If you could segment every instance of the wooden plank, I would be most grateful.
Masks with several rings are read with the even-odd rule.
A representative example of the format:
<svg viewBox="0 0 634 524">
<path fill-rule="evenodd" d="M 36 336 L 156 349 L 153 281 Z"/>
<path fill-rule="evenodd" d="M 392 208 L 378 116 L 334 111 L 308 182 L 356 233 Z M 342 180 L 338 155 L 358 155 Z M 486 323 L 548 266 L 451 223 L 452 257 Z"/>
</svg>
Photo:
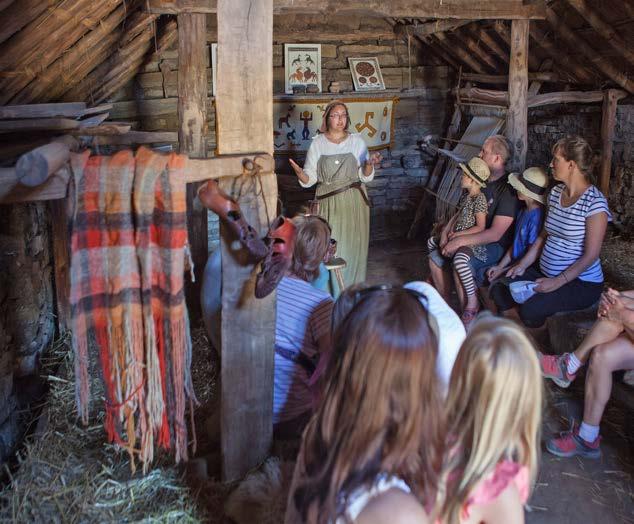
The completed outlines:
<svg viewBox="0 0 634 524">
<path fill-rule="evenodd" d="M 617 90 L 610 89 L 605 91 L 602 110 L 601 137 L 602 148 L 600 169 L 599 176 L 599 186 L 603 194 L 607 197 L 609 194 L 609 183 L 611 171 L 613 144 L 615 129 L 617 108 L 617 104 L 619 99 Z"/>
<path fill-rule="evenodd" d="M 438 33 L 433 36 L 442 44 L 445 50 L 450 50 L 464 63 L 472 70 L 477 73 L 484 74 L 485 72 L 482 66 L 472 56 L 472 55 L 465 50 L 459 45 L 455 45 L 450 42 L 447 35 L 443 33 Z"/>
<path fill-rule="evenodd" d="M 508 90 L 509 94 L 509 109 L 507 113 L 506 134 L 513 147 L 513 157 L 509 163 L 511 169 L 521 173 L 524 169 L 527 150 L 528 120 L 528 102 L 527 98 L 528 84 L 529 25 L 529 20 L 513 20 L 511 31 L 511 47 Z"/>
<path fill-rule="evenodd" d="M 508 24 L 498 19 L 492 26 L 494 30 L 498 35 L 505 43 L 508 47 L 510 51 L 511 48 L 511 31 Z M 539 62 L 535 56 L 529 55 L 528 58 L 529 69 L 533 70 L 537 70 L 539 66 Z"/>
<path fill-rule="evenodd" d="M 180 152 L 194 158 L 203 158 L 206 153 L 204 132 L 205 126 L 205 108 L 207 91 L 206 76 L 206 15 L 198 13 L 182 13 L 177 16 L 178 28 L 178 51 L 179 59 L 178 82 L 178 116 L 179 126 L 178 133 Z M 200 318 L 200 295 L 203 270 L 208 256 L 208 231 L 207 209 L 203 207 L 196 193 L 197 187 L 187 186 L 187 213 L 188 233 L 195 274 L 195 282 L 186 282 L 186 295 L 189 311 L 194 321 Z"/>
<path fill-rule="evenodd" d="M 438 20 L 421 24 L 409 24 L 397 23 L 394 27 L 394 32 L 397 37 L 402 38 L 406 38 L 409 36 L 414 36 L 423 37 L 441 32 L 452 31 L 473 21 L 469 19 L 463 20 L 448 19 L 450 20 Z"/>
<path fill-rule="evenodd" d="M 549 80 L 547 76 L 546 77 L 530 76 L 536 73 L 529 73 L 529 79 L 531 82 L 528 88 L 528 97 L 533 96 L 538 94 L 543 82 L 556 81 L 551 79 Z M 543 73 L 551 70 L 553 65 L 553 60 L 550 58 L 546 58 L 540 66 L 540 72 L 538 75 L 554 75 L 554 73 Z"/>
<path fill-rule="evenodd" d="M 55 310 L 58 334 L 62 335 L 71 328 L 70 283 L 70 264 L 71 260 L 70 247 L 70 233 L 69 206 L 72 206 L 72 195 L 70 197 L 49 201 L 49 208 L 51 228 L 54 274 L 55 302 Z"/>
<path fill-rule="evenodd" d="M 481 42 L 473 38 L 468 30 L 459 30 L 453 33 L 460 41 L 464 43 L 465 47 L 470 51 L 473 56 L 475 56 L 488 67 L 495 72 L 499 71 L 500 66 L 493 57 L 494 55 L 486 50 L 482 45 Z"/>
<path fill-rule="evenodd" d="M 15 168 L 0 168 L 0 203 L 4 204 L 9 203 L 38 201 L 65 198 L 67 193 L 68 181 L 71 175 L 70 168 L 65 166 L 55 173 L 42 184 L 32 188 L 18 183 Z"/>
<path fill-rule="evenodd" d="M 62 117 L 81 117 L 86 109 L 86 104 L 82 102 L 73 102 L 69 103 L 30 104 L 24 105 L 0 106 L 0 119 L 18 119 L 39 118 Z"/>
<path fill-rule="evenodd" d="M 464 19 L 544 19 L 544 5 L 540 2 L 527 4 L 522 0 L 394 0 L 387 2 L 380 0 L 323 0 L 319 2 L 312 0 L 274 0 L 274 14 L 308 14 L 331 15 L 335 13 L 400 18 L 441 18 Z M 161 14 L 178 14 L 182 12 L 212 13 L 217 12 L 217 0 L 148 0 L 147 4 L 150 12 Z"/>
<path fill-rule="evenodd" d="M 27 131 L 40 131 L 44 130 L 57 131 L 65 130 L 64 131 L 75 129 L 79 127 L 79 123 L 78 121 L 65 118 L 42 118 L 40 119 L 16 120 L 8 120 L 0 121 L 0 133 L 11 133 Z"/>
<path fill-rule="evenodd" d="M 22 0 L 13 2 L 13 0 L 5 1 L 1 3 L 4 5 L 2 15 L 2 23 L 0 29 L 0 43 L 5 41 L 14 34 L 21 30 L 25 26 L 55 3 L 55 0 Z"/>
<path fill-rule="evenodd" d="M 554 29 L 558 32 L 571 48 L 578 50 L 599 70 L 606 76 L 631 94 L 634 94 L 634 81 L 629 78 L 627 72 L 622 68 L 618 68 L 603 57 L 597 50 L 592 47 L 583 39 L 577 36 L 571 28 L 548 6 L 546 9 L 546 16 L 548 21 Z"/>
<path fill-rule="evenodd" d="M 221 436 L 223 480 L 236 480 L 267 458 L 272 440 L 272 404 L 275 308 L 275 293 L 259 300 L 254 297 L 254 266 L 244 249 L 233 249 L 232 236 L 221 221 L 222 295 L 221 344 Z M 224 155 L 250 151 L 273 152 L 272 62 L 273 0 L 218 0 L 218 67 L 216 105 L 217 139 L 218 151 Z M 225 179 L 220 183 L 223 189 L 238 199 L 246 220 L 263 236 L 276 212 L 277 186 L 275 174 L 268 174 L 255 179 Z"/>
</svg>

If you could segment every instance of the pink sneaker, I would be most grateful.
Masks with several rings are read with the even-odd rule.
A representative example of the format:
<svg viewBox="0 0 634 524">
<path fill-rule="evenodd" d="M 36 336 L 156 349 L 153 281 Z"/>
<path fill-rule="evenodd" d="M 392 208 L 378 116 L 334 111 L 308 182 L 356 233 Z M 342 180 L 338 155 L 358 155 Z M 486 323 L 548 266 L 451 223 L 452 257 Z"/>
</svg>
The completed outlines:
<svg viewBox="0 0 634 524">
<path fill-rule="evenodd" d="M 538 355 L 543 376 L 552 380 L 559 386 L 566 389 L 576 377 L 576 374 L 569 374 L 567 368 L 569 353 L 565 353 L 561 356 L 555 355 L 545 355 L 539 352 Z"/>
<path fill-rule="evenodd" d="M 566 458 L 578 455 L 587 458 L 597 459 L 601 457 L 600 447 L 601 436 L 597 437 L 594 442 L 588 442 L 584 440 L 579 436 L 577 427 L 573 427 L 572 430 L 561 433 L 560 437 L 549 440 L 546 444 L 546 449 L 551 453 L 557 456 Z"/>
</svg>

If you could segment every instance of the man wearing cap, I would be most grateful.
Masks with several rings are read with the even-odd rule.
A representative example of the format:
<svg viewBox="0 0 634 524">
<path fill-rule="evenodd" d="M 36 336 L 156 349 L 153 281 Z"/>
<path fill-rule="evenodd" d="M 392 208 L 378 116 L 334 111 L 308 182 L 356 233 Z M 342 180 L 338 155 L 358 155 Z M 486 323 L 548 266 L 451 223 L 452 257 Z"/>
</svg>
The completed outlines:
<svg viewBox="0 0 634 524">
<path fill-rule="evenodd" d="M 512 242 L 513 234 L 512 226 L 518 209 L 519 203 L 511 187 L 507 182 L 507 176 L 505 172 L 505 164 L 510 156 L 510 148 L 507 139 L 501 135 L 493 135 L 484 142 L 479 156 L 489 167 L 490 175 L 486 185 L 482 190 L 487 199 L 488 208 L 486 219 L 486 228 L 481 232 L 457 237 L 450 240 L 443 249 L 443 255 L 453 257 L 460 252 L 462 257 L 467 257 L 475 283 L 481 288 L 486 282 L 486 270 L 498 262 Z M 430 261 L 430 271 L 435 286 L 445 299 L 449 296 L 451 277 L 444 269 Z M 486 251 L 486 263 L 470 254 L 473 246 L 483 246 Z M 466 303 L 462 286 L 457 286 L 461 304 Z M 477 298 L 475 304 L 467 304 L 467 309 L 477 312 Z"/>
</svg>

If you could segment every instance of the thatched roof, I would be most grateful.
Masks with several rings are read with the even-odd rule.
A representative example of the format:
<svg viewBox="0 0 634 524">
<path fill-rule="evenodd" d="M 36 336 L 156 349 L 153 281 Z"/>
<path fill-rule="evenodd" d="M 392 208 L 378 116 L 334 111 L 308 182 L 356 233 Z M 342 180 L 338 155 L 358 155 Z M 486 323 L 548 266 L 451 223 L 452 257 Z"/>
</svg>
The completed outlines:
<svg viewBox="0 0 634 524">
<path fill-rule="evenodd" d="M 361 16 L 380 16 L 392 26 L 397 35 L 414 42 L 463 75 L 463 79 L 485 85 L 504 84 L 508 70 L 511 11 L 531 8 L 530 79 L 552 85 L 560 91 L 563 85 L 575 89 L 601 89 L 612 86 L 634 93 L 631 76 L 634 71 L 634 3 L 630 0 L 605 0 L 599 10 L 596 4 L 587 0 L 566 0 L 527 2 L 509 0 L 499 8 L 502 19 L 491 19 L 502 2 L 464 2 L 464 14 L 474 18 L 481 11 L 486 20 L 460 19 L 460 1 L 446 2 L 398 0 L 389 4 L 394 13 L 418 12 L 442 15 L 448 4 L 447 18 L 386 18 L 384 3 L 366 2 Z M 148 12 L 149 6 L 157 4 L 179 5 L 179 1 L 153 0 L 149 2 L 138 0 L 0 0 L 0 105 L 63 101 L 83 101 L 94 104 L 106 100 L 134 77 L 144 64 L 175 42 L 177 37 L 176 16 Z M 275 0 L 277 16 L 293 16 L 295 28 L 312 15 L 306 11 L 326 6 L 334 11 L 344 9 L 359 10 L 356 0 L 341 0 L 336 3 Z M 311 39 L 332 40 L 328 31 L 311 34 Z M 215 4 L 212 0 L 188 0 L 189 4 L 209 4 L 213 13 Z M 215 22 L 215 15 L 209 14 L 209 20 Z"/>
</svg>

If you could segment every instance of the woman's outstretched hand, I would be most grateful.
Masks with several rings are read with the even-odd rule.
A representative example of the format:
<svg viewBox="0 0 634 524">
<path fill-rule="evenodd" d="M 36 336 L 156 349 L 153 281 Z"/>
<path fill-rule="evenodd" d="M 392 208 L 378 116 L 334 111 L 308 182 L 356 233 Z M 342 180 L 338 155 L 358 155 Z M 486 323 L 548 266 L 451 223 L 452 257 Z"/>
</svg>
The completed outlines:
<svg viewBox="0 0 634 524">
<path fill-rule="evenodd" d="M 308 181 L 308 176 L 304 173 L 303 168 L 300 167 L 294 160 L 289 158 L 289 162 L 292 168 L 299 180 L 303 183 L 307 183 Z"/>
</svg>

